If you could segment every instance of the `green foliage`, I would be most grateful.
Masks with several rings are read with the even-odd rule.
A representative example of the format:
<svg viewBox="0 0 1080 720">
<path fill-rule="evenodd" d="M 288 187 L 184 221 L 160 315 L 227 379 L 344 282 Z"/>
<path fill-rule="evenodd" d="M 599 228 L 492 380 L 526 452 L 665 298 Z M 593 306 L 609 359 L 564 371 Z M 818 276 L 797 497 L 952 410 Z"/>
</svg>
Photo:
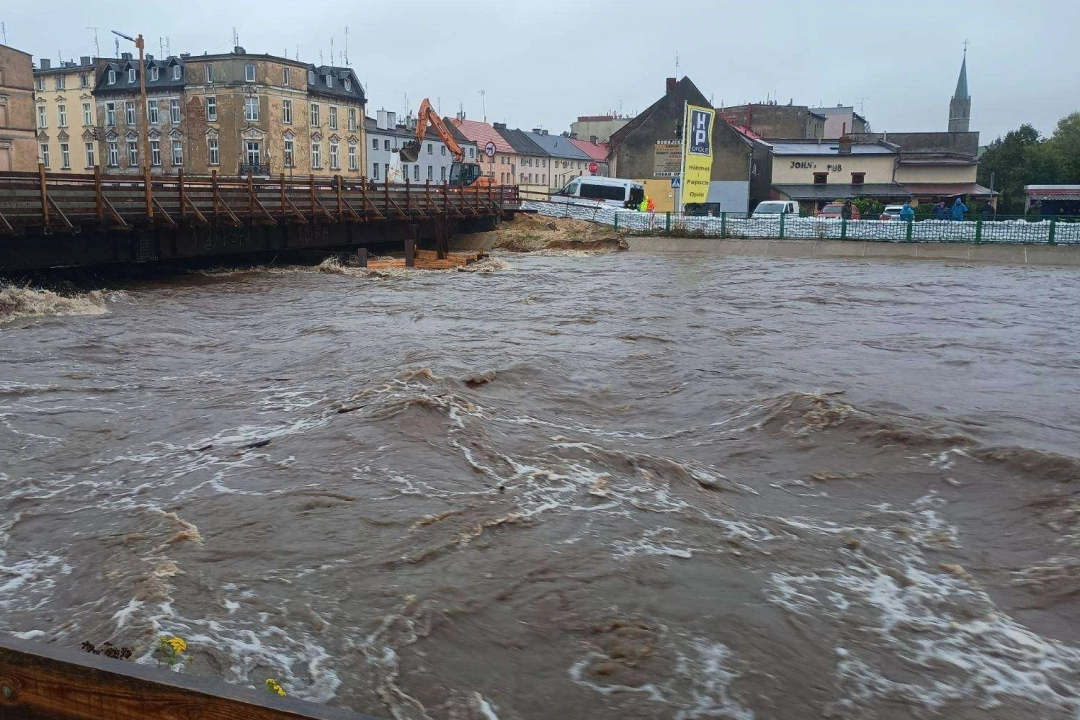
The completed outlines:
<svg viewBox="0 0 1080 720">
<path fill-rule="evenodd" d="M 980 161 L 978 172 L 978 183 L 988 187 L 993 177 L 994 189 L 1000 192 L 998 210 L 1000 214 L 1023 214 L 1025 204 L 1024 186 L 1034 184 L 1080 184 L 1080 113 L 1073 113 L 1059 122 L 1054 134 L 1049 138 L 1043 138 L 1033 126 L 1026 124 L 991 143 Z"/>
<path fill-rule="evenodd" d="M 857 198 L 852 201 L 854 205 L 859 211 L 861 219 L 878 219 L 884 210 L 884 205 L 876 200 L 867 198 Z"/>
</svg>

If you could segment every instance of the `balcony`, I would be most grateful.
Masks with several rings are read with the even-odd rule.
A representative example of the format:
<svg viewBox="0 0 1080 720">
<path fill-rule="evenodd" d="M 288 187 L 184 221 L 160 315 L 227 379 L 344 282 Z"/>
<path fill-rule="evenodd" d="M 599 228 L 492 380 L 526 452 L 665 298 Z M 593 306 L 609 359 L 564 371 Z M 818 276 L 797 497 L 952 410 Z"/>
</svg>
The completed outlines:
<svg viewBox="0 0 1080 720">
<path fill-rule="evenodd" d="M 269 177 L 270 173 L 270 167 L 269 163 L 261 164 L 241 163 L 239 167 L 239 174 L 241 178 L 249 176 L 247 175 Z"/>
</svg>

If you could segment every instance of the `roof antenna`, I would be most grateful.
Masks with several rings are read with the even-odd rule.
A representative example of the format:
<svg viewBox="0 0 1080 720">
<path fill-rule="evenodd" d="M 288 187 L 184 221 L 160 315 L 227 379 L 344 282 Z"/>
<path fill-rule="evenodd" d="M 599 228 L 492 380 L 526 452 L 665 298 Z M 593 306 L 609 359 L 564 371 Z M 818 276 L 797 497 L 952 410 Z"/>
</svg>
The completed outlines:
<svg viewBox="0 0 1080 720">
<path fill-rule="evenodd" d="M 100 57 L 100 51 L 98 39 L 98 32 L 97 32 L 99 28 L 95 27 L 89 27 L 89 26 L 85 28 L 94 30 L 94 37 L 95 49 L 96 57 Z M 6 42 L 6 36 L 5 38 L 5 44 Z"/>
<path fill-rule="evenodd" d="M 5 46 L 8 42 L 6 32 L 6 24 L 0 21 L 0 34 L 2 34 Z"/>
<path fill-rule="evenodd" d="M 348 51 L 348 26 L 346 25 L 344 29 L 345 37 L 344 63 L 345 67 L 350 65 Z"/>
<path fill-rule="evenodd" d="M 487 123 L 486 114 L 486 90 L 482 89 L 479 92 L 482 102 L 482 108 L 483 122 Z"/>
<path fill-rule="evenodd" d="M 114 37 L 115 53 L 114 57 L 118 59 L 120 58 L 119 39 Z"/>
<path fill-rule="evenodd" d="M 164 41 L 162 36 L 159 36 L 159 57 L 165 57 L 164 46 Z"/>
<path fill-rule="evenodd" d="M 238 33 L 236 27 L 232 27 L 232 36 L 233 44 L 234 48 L 239 46 L 239 38 Z"/>
<path fill-rule="evenodd" d="M 334 63 L 334 39 L 332 36 L 330 39 L 330 52 L 329 54 L 331 67 Z"/>
<path fill-rule="evenodd" d="M 171 44 L 170 37 L 166 35 L 165 40 L 165 52 L 166 56 L 171 56 Z"/>
<path fill-rule="evenodd" d="M 678 80 L 680 65 L 678 52 L 676 50 L 675 57 L 675 76 L 676 80 Z"/>
</svg>

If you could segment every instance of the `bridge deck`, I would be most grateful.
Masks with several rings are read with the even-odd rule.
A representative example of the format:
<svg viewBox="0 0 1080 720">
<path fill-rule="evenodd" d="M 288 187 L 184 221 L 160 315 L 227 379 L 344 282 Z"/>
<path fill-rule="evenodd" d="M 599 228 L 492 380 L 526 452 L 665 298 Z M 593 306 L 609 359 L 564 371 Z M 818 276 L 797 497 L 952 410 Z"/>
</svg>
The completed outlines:
<svg viewBox="0 0 1080 720">
<path fill-rule="evenodd" d="M 396 184 L 316 177 L 225 180 L 218 177 L 152 177 L 149 195 L 141 176 L 49 174 L 42 170 L 37 173 L 0 173 L 0 234 L 76 231 L 83 229 L 129 230 L 135 227 L 175 228 L 182 224 L 203 226 L 286 225 L 419 221 L 440 217 L 460 219 L 494 217 L 517 204 L 516 188 L 504 187 L 482 189 L 453 187 L 446 184 L 418 183 Z"/>
</svg>

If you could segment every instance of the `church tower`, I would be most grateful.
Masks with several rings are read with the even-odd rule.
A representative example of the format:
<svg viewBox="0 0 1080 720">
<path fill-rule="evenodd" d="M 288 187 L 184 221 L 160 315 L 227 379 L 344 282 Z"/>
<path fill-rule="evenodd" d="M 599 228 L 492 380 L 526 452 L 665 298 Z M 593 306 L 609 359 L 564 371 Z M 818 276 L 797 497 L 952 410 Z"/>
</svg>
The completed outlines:
<svg viewBox="0 0 1080 720">
<path fill-rule="evenodd" d="M 969 132 L 970 126 L 971 98 L 969 94 L 966 64 L 966 47 L 955 92 L 950 104 L 948 132 Z"/>
</svg>

